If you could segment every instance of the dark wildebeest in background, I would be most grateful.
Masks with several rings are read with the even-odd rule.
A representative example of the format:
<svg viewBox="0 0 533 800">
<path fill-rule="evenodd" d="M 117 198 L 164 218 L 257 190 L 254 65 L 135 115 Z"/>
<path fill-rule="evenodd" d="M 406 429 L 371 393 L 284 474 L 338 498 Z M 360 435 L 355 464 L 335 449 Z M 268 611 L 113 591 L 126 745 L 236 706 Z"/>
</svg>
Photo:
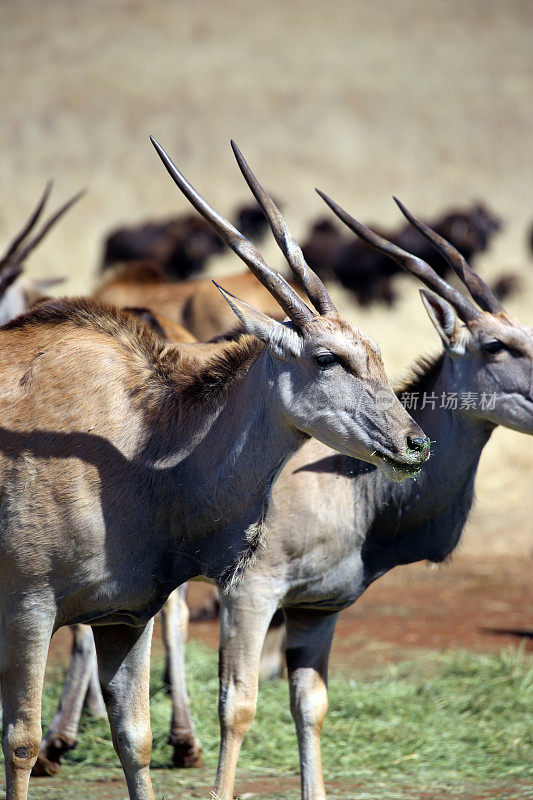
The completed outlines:
<svg viewBox="0 0 533 800">
<path fill-rule="evenodd" d="M 321 219 L 312 227 L 310 236 L 302 248 L 307 262 L 323 279 L 337 279 L 342 286 L 353 292 L 362 306 L 378 301 L 392 305 L 397 297 L 391 278 L 402 270 L 382 254 L 376 251 L 365 242 L 346 237 L 330 220 Z M 450 211 L 430 223 L 432 229 L 448 241 L 470 262 L 476 255 L 486 250 L 493 236 L 502 226 L 501 220 L 482 204 L 478 202 L 469 209 Z M 392 232 L 376 228 L 382 236 L 425 261 L 443 278 L 449 273 L 449 266 L 431 247 L 421 234 L 410 226 L 406 225 Z"/>
<path fill-rule="evenodd" d="M 110 234 L 105 241 L 102 268 L 106 269 L 114 264 L 143 261 L 152 261 L 162 268 L 164 274 L 172 278 L 184 279 L 204 269 L 207 259 L 224 251 L 224 244 L 206 221 L 197 214 L 191 213 L 159 222 L 149 222 L 119 229 Z"/>
<path fill-rule="evenodd" d="M 142 261 L 153 262 L 156 267 L 160 267 L 164 275 L 171 279 L 183 280 L 201 272 L 210 258 L 225 251 L 227 246 L 209 224 L 199 214 L 191 213 L 174 217 L 158 222 L 151 221 L 121 228 L 109 234 L 105 241 L 102 263 L 102 270 L 117 264 Z M 269 224 L 260 208 L 246 204 L 237 209 L 235 214 L 236 226 L 245 236 L 253 241 L 258 242 L 265 236 Z"/>
<path fill-rule="evenodd" d="M 517 293 L 523 287 L 523 279 L 518 273 L 506 272 L 497 277 L 491 284 L 491 290 L 497 298 L 501 301 Z"/>
</svg>

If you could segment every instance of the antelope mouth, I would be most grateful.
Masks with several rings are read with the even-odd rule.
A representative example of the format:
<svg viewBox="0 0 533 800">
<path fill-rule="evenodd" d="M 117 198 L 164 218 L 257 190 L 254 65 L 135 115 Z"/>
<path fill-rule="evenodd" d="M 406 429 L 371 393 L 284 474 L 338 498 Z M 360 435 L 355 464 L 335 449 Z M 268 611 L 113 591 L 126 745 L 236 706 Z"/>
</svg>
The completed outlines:
<svg viewBox="0 0 533 800">
<path fill-rule="evenodd" d="M 420 472 L 423 465 L 427 459 L 427 457 L 419 461 L 412 463 L 408 463 L 385 455 L 381 453 L 376 453 L 380 463 L 379 465 L 387 476 L 393 480 L 400 481 L 408 477 L 414 477 Z"/>
</svg>

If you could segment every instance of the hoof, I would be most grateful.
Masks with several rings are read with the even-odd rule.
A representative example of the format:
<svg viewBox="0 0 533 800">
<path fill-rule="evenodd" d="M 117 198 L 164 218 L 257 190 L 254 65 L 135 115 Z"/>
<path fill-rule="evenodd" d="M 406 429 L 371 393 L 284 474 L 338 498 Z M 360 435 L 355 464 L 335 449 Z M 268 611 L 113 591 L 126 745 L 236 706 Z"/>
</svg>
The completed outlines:
<svg viewBox="0 0 533 800">
<path fill-rule="evenodd" d="M 60 771 L 61 765 L 61 758 L 64 753 L 75 748 L 76 742 L 68 742 L 59 737 L 42 747 L 36 761 L 31 773 L 32 777 L 51 777 L 55 775 Z"/>
<path fill-rule="evenodd" d="M 32 769 L 31 773 L 31 777 L 51 777 L 58 773 L 61 766 L 59 762 L 54 762 L 46 758 L 46 755 L 40 753 L 35 764 Z"/>
<path fill-rule="evenodd" d="M 168 742 L 173 748 L 172 765 L 177 768 L 197 768 L 203 765 L 202 754 L 202 748 L 198 741 L 194 740 L 186 739 L 179 740 L 175 737 L 170 736 Z"/>
</svg>

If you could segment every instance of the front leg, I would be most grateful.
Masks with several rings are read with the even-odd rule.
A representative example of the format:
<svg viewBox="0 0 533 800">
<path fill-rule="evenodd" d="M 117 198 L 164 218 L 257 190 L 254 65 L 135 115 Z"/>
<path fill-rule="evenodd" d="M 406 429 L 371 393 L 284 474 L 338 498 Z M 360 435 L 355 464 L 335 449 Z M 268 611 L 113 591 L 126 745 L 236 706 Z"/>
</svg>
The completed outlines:
<svg viewBox="0 0 533 800">
<path fill-rule="evenodd" d="M 286 654 L 290 688 L 291 709 L 297 732 L 300 759 L 302 800 L 326 800 L 321 761 L 320 738 L 322 726 L 327 710 L 328 703 L 327 688 L 327 676 L 329 655 L 338 613 L 324 614 L 285 608 L 287 641 Z"/>
<path fill-rule="evenodd" d="M 101 687 L 108 714 L 114 746 L 122 764 L 128 787 L 130 800 L 154 800 L 149 770 L 152 739 L 150 724 L 149 693 L 150 653 L 153 619 L 146 626 L 132 627 L 125 625 L 94 626 L 93 630 L 97 655 Z"/>
<path fill-rule="evenodd" d="M 6 800 L 26 800 L 30 773 L 38 754 L 41 738 L 41 699 L 47 655 L 56 611 L 51 602 L 47 610 L 46 603 L 38 604 L 39 598 L 28 608 L 24 608 L 25 596 L 13 597 L 11 608 L 0 608 L 0 682 L 2 705 L 2 744 L 6 777 Z"/>
<path fill-rule="evenodd" d="M 185 669 L 185 647 L 187 636 L 189 613 L 186 601 L 187 585 L 186 583 L 171 593 L 161 611 L 163 637 L 166 651 L 166 676 L 170 687 L 172 702 L 172 712 L 171 727 L 168 741 L 173 747 L 173 764 L 177 767 L 198 767 L 202 765 L 202 748 L 196 734 L 194 723 L 191 716 Z"/>
<path fill-rule="evenodd" d="M 217 797 L 232 800 L 238 757 L 242 741 L 254 718 L 257 700 L 259 661 L 266 632 L 277 604 L 277 598 L 250 587 L 242 587 L 238 595 L 231 597 L 221 594 L 219 669 L 219 714 L 221 733 L 219 760 L 214 793 Z"/>
</svg>

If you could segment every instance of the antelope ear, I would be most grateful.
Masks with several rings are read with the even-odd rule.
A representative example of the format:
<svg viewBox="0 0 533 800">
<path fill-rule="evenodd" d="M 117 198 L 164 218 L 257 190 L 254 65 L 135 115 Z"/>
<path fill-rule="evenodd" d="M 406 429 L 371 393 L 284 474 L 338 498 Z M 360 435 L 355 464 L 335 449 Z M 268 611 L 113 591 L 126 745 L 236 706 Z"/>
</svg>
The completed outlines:
<svg viewBox="0 0 533 800">
<path fill-rule="evenodd" d="M 294 329 L 277 321 L 229 293 L 214 281 L 213 282 L 242 323 L 246 332 L 256 336 L 268 346 L 274 356 L 281 358 L 298 357 L 302 352 L 302 338 Z"/>
<path fill-rule="evenodd" d="M 422 301 L 434 326 L 439 334 L 446 348 L 457 352 L 462 351 L 461 332 L 461 327 L 456 313 L 452 306 L 445 300 L 433 292 L 425 288 L 421 288 L 420 293 Z"/>
</svg>

